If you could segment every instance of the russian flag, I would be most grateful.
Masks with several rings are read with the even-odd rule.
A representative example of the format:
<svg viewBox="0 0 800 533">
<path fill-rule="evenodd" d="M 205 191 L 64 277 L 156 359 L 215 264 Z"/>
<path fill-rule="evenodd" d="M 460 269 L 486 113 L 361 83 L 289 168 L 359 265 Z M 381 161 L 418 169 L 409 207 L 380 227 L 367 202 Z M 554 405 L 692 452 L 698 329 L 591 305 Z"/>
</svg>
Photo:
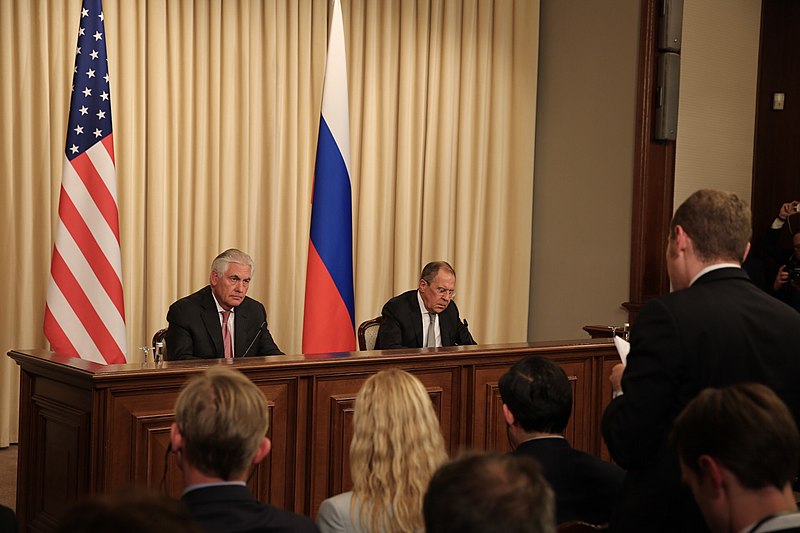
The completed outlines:
<svg viewBox="0 0 800 533">
<path fill-rule="evenodd" d="M 354 301 L 352 244 L 352 204 L 349 171 L 349 113 L 344 34 L 340 0 L 335 0 L 329 40 L 323 91 L 321 116 L 316 159 L 308 256 L 303 335 L 303 352 L 308 354 L 355 350 Z"/>
</svg>

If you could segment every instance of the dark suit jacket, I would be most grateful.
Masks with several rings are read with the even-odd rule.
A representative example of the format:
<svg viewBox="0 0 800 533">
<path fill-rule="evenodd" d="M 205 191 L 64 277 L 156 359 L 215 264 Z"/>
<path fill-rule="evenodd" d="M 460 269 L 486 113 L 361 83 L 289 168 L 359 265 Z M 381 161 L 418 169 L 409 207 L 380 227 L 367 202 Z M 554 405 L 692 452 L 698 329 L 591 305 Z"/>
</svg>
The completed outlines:
<svg viewBox="0 0 800 533">
<path fill-rule="evenodd" d="M 583 452 L 573 449 L 564 438 L 542 438 L 528 441 L 519 445 L 513 454 L 533 457 L 540 463 L 545 477 L 552 487 L 556 497 L 556 520 L 558 524 L 569 521 L 579 520 L 595 524 L 603 524 L 608 522 L 613 508 L 621 493 L 625 472 L 615 465 Z"/>
<path fill-rule="evenodd" d="M 417 296 L 417 289 L 403 293 L 389 300 L 384 306 L 382 312 L 382 317 L 374 349 L 415 348 L 423 347 L 424 340 L 422 336 L 422 316 Z M 458 308 L 453 300 L 439 315 L 439 323 L 441 334 L 442 346 L 467 345 L 472 345 L 476 343 L 459 317 Z"/>
<path fill-rule="evenodd" d="M 224 358 L 224 349 L 220 317 L 209 285 L 202 289 L 173 303 L 168 310 L 167 319 L 169 325 L 165 340 L 168 360 L 211 358 Z M 234 345 L 234 357 L 243 357 L 249 345 L 256 340 L 247 353 L 248 356 L 281 355 L 268 329 L 266 322 L 266 312 L 262 303 L 247 297 L 235 308 Z M 263 328 L 259 335 L 259 328 L 263 323 Z"/>
<path fill-rule="evenodd" d="M 19 525 L 14 511 L 7 507 L 0 504 L 0 533 L 17 533 L 19 530 Z"/>
<path fill-rule="evenodd" d="M 703 531 L 707 528 L 689 490 L 681 484 L 678 460 L 668 445 L 668 436 L 674 420 L 686 404 L 706 387 L 721 387 L 743 382 L 759 382 L 771 387 L 797 417 L 800 412 L 800 314 L 757 288 L 740 268 L 723 268 L 705 274 L 690 287 L 648 302 L 640 311 L 631 330 L 631 347 L 622 381 L 623 395 L 612 401 L 603 415 L 602 428 L 604 438 L 615 461 L 628 471 L 621 501 L 611 523 L 613 529 L 619 531 Z"/>
<path fill-rule="evenodd" d="M 318 533 L 318 529 L 309 518 L 284 511 L 256 500 L 247 487 L 239 485 L 222 485 L 195 489 L 183 494 L 182 501 L 201 527 L 209 533 L 238 533 L 249 532 L 272 533 Z"/>
</svg>

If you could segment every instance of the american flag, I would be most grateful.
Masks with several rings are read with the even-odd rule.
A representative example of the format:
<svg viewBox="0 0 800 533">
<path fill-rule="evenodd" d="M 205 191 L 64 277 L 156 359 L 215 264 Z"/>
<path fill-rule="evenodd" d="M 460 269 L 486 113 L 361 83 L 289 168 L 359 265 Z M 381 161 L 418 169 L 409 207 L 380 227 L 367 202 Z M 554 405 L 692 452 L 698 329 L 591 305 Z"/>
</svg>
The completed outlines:
<svg viewBox="0 0 800 533">
<path fill-rule="evenodd" d="M 83 0 L 78 36 L 58 217 L 44 320 L 44 332 L 54 351 L 101 363 L 125 363 L 127 346 L 123 295 L 116 182 L 111 115 L 109 74 L 106 49 L 102 0 Z"/>
</svg>

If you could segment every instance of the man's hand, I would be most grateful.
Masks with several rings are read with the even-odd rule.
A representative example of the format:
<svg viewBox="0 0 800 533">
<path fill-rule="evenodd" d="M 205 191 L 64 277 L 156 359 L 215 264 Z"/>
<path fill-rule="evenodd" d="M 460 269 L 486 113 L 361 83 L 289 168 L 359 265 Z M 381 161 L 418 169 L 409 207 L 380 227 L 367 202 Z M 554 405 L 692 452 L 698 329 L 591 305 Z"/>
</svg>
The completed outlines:
<svg viewBox="0 0 800 533">
<path fill-rule="evenodd" d="M 777 274 L 772 288 L 776 291 L 780 290 L 789 280 L 789 273 L 785 269 L 786 265 L 782 265 Z"/>
<path fill-rule="evenodd" d="M 781 220 L 787 220 L 789 216 L 796 214 L 798 211 L 798 205 L 800 205 L 800 201 L 795 200 L 791 202 L 783 204 L 780 209 L 778 216 Z"/>
<path fill-rule="evenodd" d="M 621 381 L 625 368 L 623 364 L 619 363 L 614 366 L 609 379 L 612 385 L 612 392 L 615 397 L 622 393 Z"/>
</svg>

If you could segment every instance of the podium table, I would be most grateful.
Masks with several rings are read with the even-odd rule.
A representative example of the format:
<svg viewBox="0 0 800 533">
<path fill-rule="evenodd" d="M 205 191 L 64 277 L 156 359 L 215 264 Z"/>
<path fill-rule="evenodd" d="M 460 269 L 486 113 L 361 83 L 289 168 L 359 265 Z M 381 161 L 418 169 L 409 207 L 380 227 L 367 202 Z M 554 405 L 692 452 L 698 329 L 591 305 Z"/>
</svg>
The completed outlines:
<svg viewBox="0 0 800 533">
<path fill-rule="evenodd" d="M 173 456 L 167 453 L 174 402 L 187 379 L 212 365 L 229 365 L 243 372 L 264 392 L 269 404 L 272 451 L 254 471 L 247 483 L 259 499 L 291 511 L 314 516 L 323 498 L 351 489 L 349 458 L 354 396 L 366 378 L 384 368 L 399 367 L 417 376 L 427 388 L 437 412 L 451 457 L 466 449 L 509 451 L 497 382 L 513 363 L 530 354 L 551 358 L 565 368 L 573 389 L 573 413 L 565 435 L 576 448 L 607 458 L 599 427 L 602 410 L 612 397 L 608 376 L 618 357 L 610 339 L 542 343 L 524 343 L 424 349 L 240 358 L 104 366 L 44 350 L 13 350 L 7 353 L 21 368 L 17 514 L 25 531 L 51 531 L 64 506 L 87 494 L 108 493 L 131 486 L 152 488 L 179 499 L 183 480 Z"/>
</svg>

